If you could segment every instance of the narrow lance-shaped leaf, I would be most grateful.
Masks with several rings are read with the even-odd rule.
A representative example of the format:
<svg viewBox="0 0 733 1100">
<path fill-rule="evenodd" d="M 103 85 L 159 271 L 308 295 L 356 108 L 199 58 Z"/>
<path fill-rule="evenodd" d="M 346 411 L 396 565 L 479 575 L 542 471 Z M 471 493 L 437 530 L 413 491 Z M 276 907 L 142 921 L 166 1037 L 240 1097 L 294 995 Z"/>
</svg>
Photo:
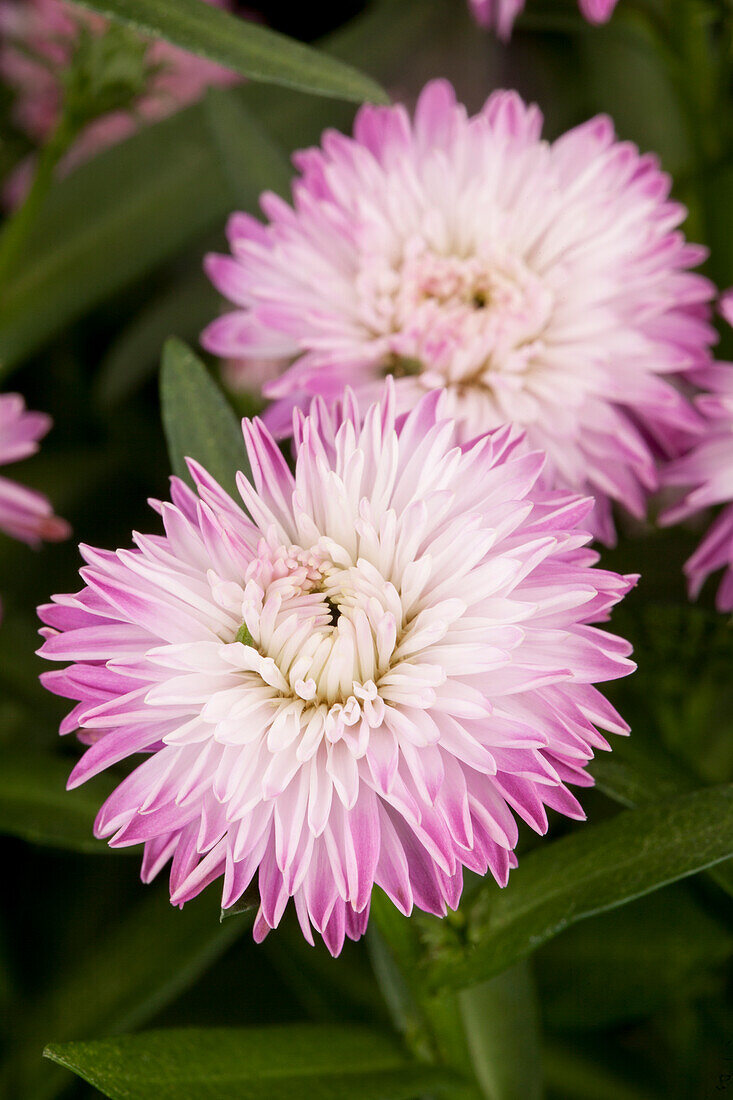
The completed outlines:
<svg viewBox="0 0 733 1100">
<path fill-rule="evenodd" d="M 239 18 L 199 0 L 99 0 L 76 0 L 84 6 L 130 25 L 143 33 L 164 39 L 185 50 L 202 56 L 253 80 L 281 85 L 318 95 L 360 102 L 366 100 L 386 102 L 386 94 L 372 79 L 349 66 L 296 41 L 253 22 Z"/>
<path fill-rule="evenodd" d="M 232 1100 L 292 1100 L 305 1096 L 317 1100 L 409 1100 L 420 1095 L 450 1092 L 456 1080 L 453 1074 L 409 1060 L 392 1038 L 359 1027 L 297 1025 L 266 1028 L 169 1030 L 95 1041 L 50 1045 L 44 1054 L 73 1071 L 114 1100 L 176 1100 L 184 1095 L 190 1100 Z"/>
<path fill-rule="evenodd" d="M 660 745 L 652 747 L 630 739 L 617 748 L 611 756 L 602 756 L 593 761 L 590 768 L 599 790 L 623 806 L 631 808 L 675 797 L 692 791 L 695 786 L 694 778 L 681 762 L 677 760 Z M 712 866 L 708 874 L 728 895 L 733 896 L 733 859 Z"/>
<path fill-rule="evenodd" d="M 195 459 L 230 493 L 237 496 L 235 479 L 237 471 L 250 472 L 240 424 L 222 393 L 200 360 L 179 340 L 171 339 L 165 344 L 160 381 L 163 423 L 173 472 L 191 484 L 185 458 Z"/>
<path fill-rule="evenodd" d="M 430 988 L 463 988 L 484 980 L 506 968 L 576 921 L 622 904 L 706 868 L 733 855 L 733 785 L 724 784 L 640 809 L 621 813 L 614 819 L 584 828 L 566 838 L 542 846 L 527 855 L 512 874 L 508 887 L 503 892 L 488 885 L 468 912 L 468 944 L 448 943 L 446 934 L 425 969 L 424 980 Z"/>
</svg>

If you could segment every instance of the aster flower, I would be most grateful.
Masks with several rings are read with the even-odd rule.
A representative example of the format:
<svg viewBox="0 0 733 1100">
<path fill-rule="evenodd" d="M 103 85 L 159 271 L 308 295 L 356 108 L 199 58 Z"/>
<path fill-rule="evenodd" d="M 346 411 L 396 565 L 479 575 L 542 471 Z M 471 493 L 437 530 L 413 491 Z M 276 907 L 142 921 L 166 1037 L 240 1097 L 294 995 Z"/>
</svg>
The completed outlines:
<svg viewBox="0 0 733 1100">
<path fill-rule="evenodd" d="M 0 75 L 14 91 L 13 117 L 16 125 L 36 143 L 44 143 L 56 126 L 60 115 L 63 92 L 59 76 L 70 64 L 81 26 L 94 35 L 104 34 L 108 24 L 104 18 L 59 0 L 0 0 Z M 66 172 L 103 149 L 131 135 L 144 122 L 156 121 L 198 99 L 210 85 L 232 83 L 238 79 L 236 75 L 207 60 L 184 51 L 162 40 L 154 40 L 146 50 L 146 62 L 155 74 L 146 92 L 134 103 L 134 110 L 115 110 L 104 114 L 86 126 L 61 162 L 61 172 Z M 31 156 L 12 174 L 6 188 L 6 200 L 12 206 L 23 197 L 32 176 L 33 160 Z M 229 7 L 228 0 L 200 0 L 221 7 Z"/>
<path fill-rule="evenodd" d="M 328 130 L 320 147 L 297 153 L 292 206 L 270 193 L 261 198 L 268 225 L 245 214 L 234 214 L 228 228 L 232 256 L 209 256 L 206 265 L 211 280 L 237 308 L 214 321 L 201 336 L 205 348 L 223 357 L 280 358 L 294 363 L 265 393 L 278 399 L 266 419 L 275 433 L 287 432 L 292 406 L 318 394 L 336 401 L 346 383 L 373 400 L 386 373 L 395 373 L 399 411 L 409 409 L 428 389 L 446 389 L 449 413 L 461 421 L 464 440 L 510 421 L 524 427 L 530 445 L 547 453 L 549 483 L 596 496 L 593 531 L 609 543 L 615 538 L 610 503 L 615 500 L 635 516 L 644 515 L 647 494 L 658 486 L 657 452 L 674 453 L 700 420 L 669 377 L 706 364 L 715 333 L 708 321 L 712 284 L 689 269 L 704 259 L 705 249 L 687 243 L 678 228 L 686 210 L 668 199 L 670 182 L 654 158 L 615 138 L 611 120 L 598 116 L 551 144 L 541 139 L 542 115 L 511 92 L 493 93 L 479 114 L 469 119 L 447 82 L 435 81 L 423 90 L 412 122 L 403 106 L 360 108 L 352 138 Z"/>
<path fill-rule="evenodd" d="M 32 545 L 38 545 L 42 540 L 57 541 L 67 538 L 71 530 L 65 520 L 55 516 L 50 503 L 43 494 L 0 476 L 0 529 L 9 535 Z M 39 441 L 51 427 L 51 419 L 44 413 L 26 411 L 25 402 L 19 394 L 0 394 L 0 466 L 15 462 L 38 452 Z"/>
<path fill-rule="evenodd" d="M 699 409 L 707 419 L 707 427 L 698 443 L 685 455 L 670 464 L 665 476 L 667 485 L 686 488 L 687 492 L 680 502 L 665 512 L 661 519 L 667 525 L 678 522 L 715 505 L 724 505 L 697 550 L 685 565 L 691 597 L 696 597 L 707 577 L 721 568 L 725 571 L 717 593 L 716 604 L 720 611 L 733 611 L 733 363 L 718 363 L 695 373 L 694 380 L 707 391 L 695 399 Z M 733 289 L 721 296 L 720 311 L 729 324 L 733 324 Z"/>
<path fill-rule="evenodd" d="M 172 503 L 155 504 L 165 527 L 164 536 L 135 535 L 136 548 L 113 553 L 84 547 L 83 590 L 42 607 L 45 658 L 73 663 L 43 676 L 48 689 L 77 701 L 60 732 L 77 730 L 90 746 L 71 774 L 70 787 L 135 754 L 147 754 L 102 806 L 94 831 L 118 847 L 144 842 L 143 879 L 150 880 L 171 859 L 171 901 L 181 905 L 223 875 L 223 906 L 232 906 L 257 873 L 261 906 L 254 926 L 257 940 L 277 925 L 291 896 L 306 939 L 317 928 L 333 954 L 366 928 L 372 887 L 376 882 L 405 914 L 414 906 L 439 915 L 460 901 L 463 867 L 492 874 L 502 886 L 515 863 L 516 814 L 542 833 L 547 827 L 546 806 L 578 819 L 583 812 L 566 784 L 591 784 L 583 767 L 596 749 L 609 747 L 595 726 L 622 734 L 628 729 L 592 684 L 625 675 L 633 668 L 627 643 L 588 624 L 601 620 L 635 580 L 598 569 L 581 526 L 589 501 L 535 488 L 544 457 L 522 451 L 519 432 L 509 426 L 457 447 L 454 421 L 440 415 L 438 393 L 426 395 L 407 416 L 397 420 L 392 384 L 362 418 L 348 391 L 341 420 L 318 400 L 307 418 L 295 412 L 295 475 L 260 420 L 242 423 L 255 484 L 238 474 L 238 487 L 247 513 L 195 462 L 188 463 L 197 491 L 172 478 Z"/>
<path fill-rule="evenodd" d="M 484 28 L 494 30 L 501 40 L 506 41 L 510 38 L 515 20 L 524 9 L 525 0 L 469 0 L 470 9 L 477 23 Z M 580 11 L 587 21 L 594 24 L 606 23 L 612 16 L 617 0 L 579 0 Z"/>
</svg>

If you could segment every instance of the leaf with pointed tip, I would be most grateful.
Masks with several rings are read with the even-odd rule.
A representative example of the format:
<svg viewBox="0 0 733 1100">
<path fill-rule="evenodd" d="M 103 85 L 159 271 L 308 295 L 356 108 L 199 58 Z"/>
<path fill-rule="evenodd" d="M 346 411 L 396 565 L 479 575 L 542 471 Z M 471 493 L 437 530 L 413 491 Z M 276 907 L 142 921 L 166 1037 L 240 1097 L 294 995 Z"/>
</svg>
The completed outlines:
<svg viewBox="0 0 733 1100">
<path fill-rule="evenodd" d="M 589 769 L 595 778 L 597 788 L 615 801 L 626 807 L 631 808 L 674 797 L 695 790 L 694 778 L 685 767 L 660 745 L 653 747 L 631 738 L 617 747 L 611 757 L 603 756 L 592 761 Z M 726 893 L 733 897 L 733 859 L 712 866 L 707 873 Z"/>
<path fill-rule="evenodd" d="M 74 0 L 84 6 L 129 25 L 145 34 L 166 40 L 182 49 L 207 58 L 238 74 L 260 82 L 280 85 L 317 95 L 359 102 L 367 100 L 383 103 L 388 102 L 387 96 L 375 81 L 351 67 L 290 38 L 251 21 L 237 17 L 213 5 L 203 4 L 199 0 L 99 0 Z"/>
<path fill-rule="evenodd" d="M 160 384 L 163 423 L 172 467 L 175 474 L 192 484 L 185 459 L 192 458 L 199 462 L 225 490 L 237 498 L 236 473 L 242 471 L 249 475 L 250 471 L 241 428 L 233 411 L 202 363 L 182 341 L 172 338 L 166 342 L 163 355 Z"/>
<path fill-rule="evenodd" d="M 220 923 L 231 917 L 238 916 L 245 914 L 253 914 L 257 909 L 259 905 L 259 899 L 256 887 L 250 887 L 240 898 L 227 908 L 220 908 Z"/>
<path fill-rule="evenodd" d="M 298 1100 L 307 1095 L 313 1100 L 410 1100 L 426 1093 L 449 1092 L 457 1078 L 443 1070 L 408 1060 L 393 1038 L 362 1028 L 341 1026 L 293 1025 L 250 1029 L 197 1029 L 157 1031 L 111 1039 L 50 1045 L 44 1053 L 49 1058 L 70 1069 L 114 1100 L 176 1100 L 184 1095 L 190 1100 L 263 1100 Z"/>
</svg>

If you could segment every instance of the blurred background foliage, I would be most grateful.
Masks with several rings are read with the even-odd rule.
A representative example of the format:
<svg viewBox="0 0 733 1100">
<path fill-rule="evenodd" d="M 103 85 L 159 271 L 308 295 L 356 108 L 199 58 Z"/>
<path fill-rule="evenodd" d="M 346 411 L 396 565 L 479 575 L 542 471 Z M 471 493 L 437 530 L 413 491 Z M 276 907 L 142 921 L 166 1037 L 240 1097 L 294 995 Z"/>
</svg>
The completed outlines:
<svg viewBox="0 0 733 1100">
<path fill-rule="evenodd" d="M 76 541 L 34 552 L 3 539 L 0 549 L 0 586 L 4 610 L 0 639 L 0 825 L 5 883 L 0 921 L 0 1001 L 3 1019 L 0 1094 L 27 1100 L 97 1093 L 40 1056 L 46 1043 L 111 1036 L 145 1027 L 255 1026 L 297 1023 L 398 1025 L 414 1053 L 431 1057 L 430 1032 L 445 1063 L 464 1070 L 472 1060 L 485 1094 L 501 1100 L 642 1100 L 709 1097 L 733 1090 L 733 1034 L 730 998 L 733 876 L 727 863 L 572 926 L 543 945 L 482 1003 L 481 992 L 428 996 L 415 1010 L 412 988 L 390 988 L 390 968 L 411 956 L 403 928 L 346 948 L 338 961 L 306 945 L 291 918 L 259 948 L 252 944 L 246 912 L 220 923 L 215 888 L 177 914 L 169 905 L 165 881 L 142 888 L 136 858 L 110 852 L 91 837 L 91 821 L 109 780 L 99 779 L 68 795 L 63 785 L 77 748 L 55 734 L 64 706 L 38 688 L 34 605 L 76 585 Z M 235 208 L 255 211 L 261 189 L 288 190 L 290 151 L 317 141 L 324 126 L 350 127 L 354 105 L 254 83 L 215 94 L 105 151 L 51 188 L 0 302 L 0 372 L 3 388 L 22 391 L 31 407 L 50 411 L 56 424 L 40 455 L 24 465 L 19 476 L 46 492 L 74 526 L 75 540 L 108 547 L 128 544 L 130 531 L 152 525 L 146 498 L 165 495 L 169 465 L 161 426 L 156 375 L 164 339 L 174 333 L 195 347 L 199 331 L 220 307 L 200 268 L 203 252 L 222 244 L 225 218 Z M 721 288 L 733 283 L 733 10 L 727 0 L 622 0 L 610 24 L 600 30 L 583 23 L 570 0 L 532 0 L 507 47 L 476 29 L 462 0 L 376 0 L 339 5 L 339 26 L 332 5 L 258 5 L 265 22 L 349 62 L 409 104 L 428 76 L 447 75 L 473 110 L 495 86 L 512 86 L 543 107 L 550 137 L 602 110 L 614 118 L 619 134 L 659 154 L 690 214 L 687 235 L 712 247 L 708 271 Z M 625 531 L 618 549 L 603 556 L 609 566 L 643 574 L 614 623 L 635 644 L 640 673 L 613 688 L 613 701 L 632 724 L 633 736 L 597 765 L 598 788 L 583 799 L 593 827 L 632 807 L 674 800 L 697 788 L 733 781 L 732 626 L 714 611 L 707 590 L 695 608 L 686 602 L 681 567 L 697 540 L 695 530 L 659 531 L 649 526 Z M 9 171 L 28 149 L 9 121 L 10 92 L 0 91 L 0 171 Z M 550 833 L 557 841 L 587 829 L 553 817 Z M 471 1051 L 454 1038 L 449 1021 L 461 1013 Z M 413 924 L 424 945 L 438 934 L 429 922 Z M 231 398 L 239 413 L 256 409 L 256 396 Z M 530 978 L 536 984 L 536 1011 L 528 1011 Z M 521 1022 L 509 1029 L 517 1004 L 525 1006 Z M 522 835 L 524 853 L 543 841 Z"/>
</svg>

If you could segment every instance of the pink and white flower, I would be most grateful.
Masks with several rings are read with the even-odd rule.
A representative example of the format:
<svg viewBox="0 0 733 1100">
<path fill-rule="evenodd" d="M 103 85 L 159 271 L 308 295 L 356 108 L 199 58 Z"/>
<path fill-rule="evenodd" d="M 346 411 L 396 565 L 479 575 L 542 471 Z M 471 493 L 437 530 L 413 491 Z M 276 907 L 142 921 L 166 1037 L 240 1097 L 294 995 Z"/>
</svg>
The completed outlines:
<svg viewBox="0 0 733 1100">
<path fill-rule="evenodd" d="M 541 833 L 547 829 L 546 806 L 576 819 L 584 816 L 567 784 L 590 785 L 585 763 L 608 743 L 595 727 L 623 734 L 628 728 L 593 685 L 631 672 L 628 643 L 595 627 L 635 581 L 597 568 L 582 526 L 590 501 L 536 489 L 544 457 L 520 448 L 520 433 L 508 426 L 459 446 L 453 420 L 443 418 L 439 393 L 427 394 L 406 417 L 397 418 L 390 384 L 362 419 L 350 391 L 339 414 L 317 400 L 308 418 L 295 412 L 296 474 L 292 475 L 271 435 L 259 420 L 242 423 L 253 475 L 236 479 L 247 513 L 195 462 L 188 463 L 196 490 L 172 478 L 172 503 L 156 503 L 166 534 L 134 536 L 136 549 L 111 552 L 82 547 L 84 588 L 41 608 L 44 657 L 72 664 L 42 677 L 49 690 L 77 701 L 60 732 L 77 730 L 89 747 L 69 778 L 72 788 L 114 763 L 146 754 L 100 809 L 94 832 L 115 847 L 144 843 L 143 878 L 149 881 L 171 859 L 171 901 L 181 905 L 223 875 L 223 906 L 232 906 L 258 874 L 260 906 L 254 929 L 258 941 L 277 926 L 291 896 L 306 939 L 317 928 L 333 954 L 366 928 L 372 887 L 377 883 L 404 914 L 414 907 L 440 915 L 459 904 L 464 866 L 506 884 L 517 839 L 515 814 Z"/>
<path fill-rule="evenodd" d="M 697 550 L 685 565 L 691 597 L 696 597 L 708 576 L 721 569 L 725 570 L 717 593 L 716 604 L 720 611 L 733 611 L 733 364 L 720 362 L 696 373 L 693 379 L 706 391 L 695 400 L 707 422 L 707 427 L 698 443 L 685 455 L 670 464 L 665 476 L 667 485 L 686 488 L 687 492 L 681 501 L 663 514 L 662 522 L 668 525 L 687 518 L 716 505 L 724 505 Z M 721 296 L 720 311 L 729 324 L 733 324 L 733 289 Z"/>
<path fill-rule="evenodd" d="M 530 445 L 547 453 L 549 483 L 596 496 L 593 531 L 609 543 L 615 538 L 610 505 L 615 500 L 635 516 L 644 516 L 647 495 L 658 486 L 657 456 L 678 453 L 680 442 L 699 426 L 699 417 L 675 386 L 676 376 L 708 364 L 715 333 L 708 320 L 713 284 L 689 269 L 703 260 L 706 250 L 686 242 L 678 227 L 686 211 L 669 197 L 670 182 L 654 158 L 615 138 L 611 120 L 599 116 L 550 143 L 541 139 L 542 115 L 511 92 L 494 92 L 478 115 L 469 118 L 447 82 L 437 80 L 424 88 L 412 122 L 403 106 L 360 108 L 352 138 L 327 130 L 320 147 L 297 153 L 292 206 L 270 193 L 261 198 L 268 225 L 246 214 L 233 214 L 228 227 L 232 256 L 208 256 L 206 269 L 215 285 L 237 308 L 212 322 L 201 337 L 205 347 L 219 356 L 294 359 L 293 366 L 264 392 L 278 400 L 265 419 L 274 432 L 287 432 L 293 403 L 306 403 L 314 393 L 337 401 L 346 383 L 373 400 L 386 373 L 395 373 L 399 411 L 409 410 L 430 389 L 446 390 L 449 413 L 461 421 L 464 440 L 510 421 L 524 427 Z"/>
<path fill-rule="evenodd" d="M 516 19 L 524 9 L 525 0 L 469 0 L 470 9 L 477 23 L 484 28 L 494 30 L 499 38 L 504 41 L 509 40 Z M 587 21 L 594 24 L 601 24 L 610 20 L 618 0 L 579 0 L 580 11 Z"/>
<path fill-rule="evenodd" d="M 54 515 L 51 504 L 44 495 L 4 477 L 0 477 L 0 530 L 15 538 L 34 546 L 43 540 L 54 541 L 65 539 L 71 532 L 66 521 Z M 27 411 L 22 396 L 11 393 L 0 395 L 0 466 L 15 462 L 35 454 L 39 448 L 39 441 L 51 428 L 51 419 L 44 413 Z"/>
<path fill-rule="evenodd" d="M 0 0 L 0 74 L 15 93 L 13 116 L 17 126 L 37 143 L 43 143 L 57 125 L 63 96 L 58 74 L 69 64 L 81 23 L 95 34 L 103 34 L 107 24 L 104 18 L 61 0 Z M 147 56 L 151 65 L 161 65 L 147 92 L 135 105 L 135 111 L 113 111 L 99 118 L 85 128 L 61 162 L 61 173 L 66 172 L 103 149 L 128 137 L 144 122 L 157 121 L 201 97 L 209 85 L 234 83 L 239 77 L 214 63 L 173 46 L 161 39 L 150 43 Z M 6 189 L 6 199 L 12 206 L 23 197 L 31 178 L 34 160 L 30 157 L 12 174 Z M 229 7 L 228 0 L 200 0 L 221 7 Z"/>
</svg>

